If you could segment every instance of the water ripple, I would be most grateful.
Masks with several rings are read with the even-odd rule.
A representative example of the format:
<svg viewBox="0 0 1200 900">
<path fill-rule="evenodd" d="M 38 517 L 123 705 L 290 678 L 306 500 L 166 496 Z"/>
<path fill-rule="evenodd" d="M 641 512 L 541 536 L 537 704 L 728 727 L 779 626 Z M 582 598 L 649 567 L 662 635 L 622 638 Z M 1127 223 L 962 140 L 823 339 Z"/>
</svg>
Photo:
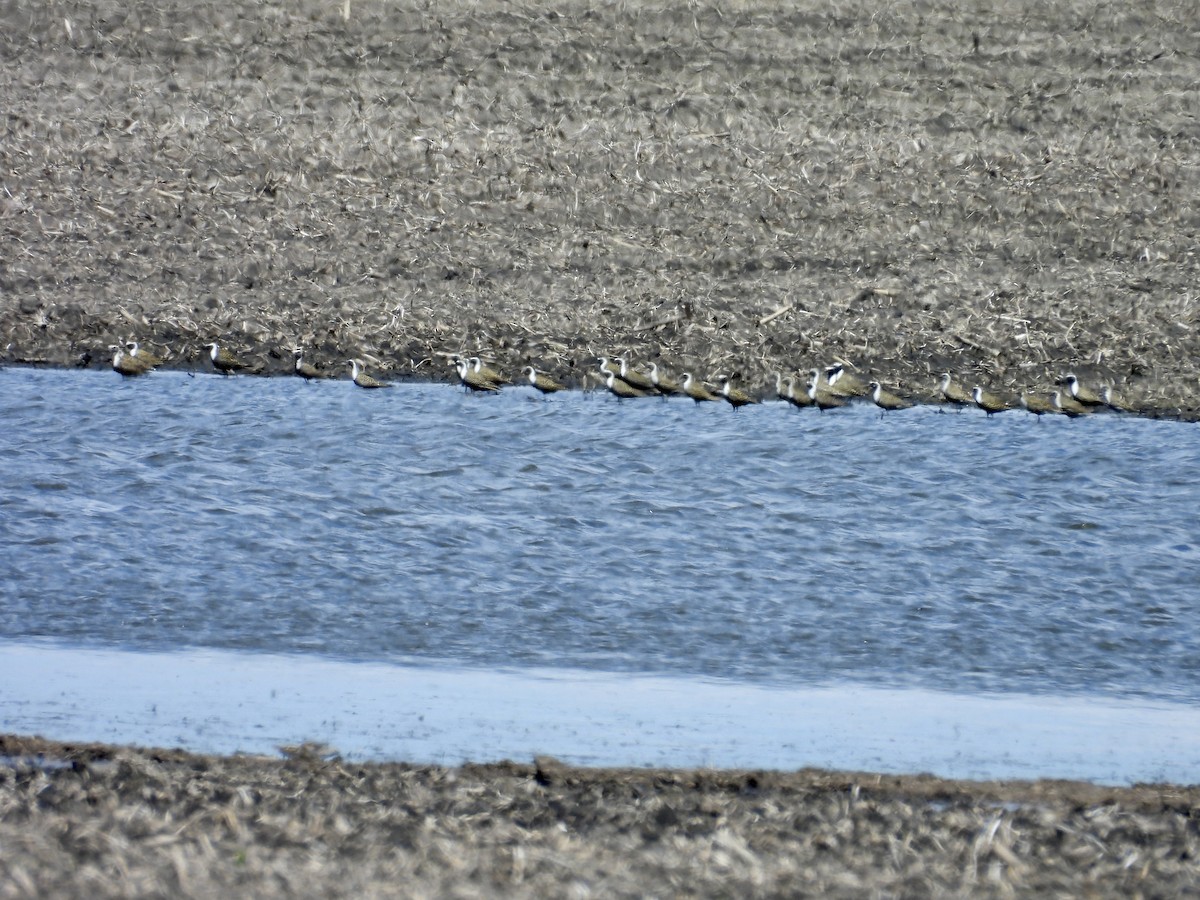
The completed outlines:
<svg viewBox="0 0 1200 900">
<path fill-rule="evenodd" d="M 543 401 L 520 389 L 479 398 L 439 385 L 403 386 L 377 396 L 343 383 L 160 375 L 130 383 L 104 373 L 9 369 L 0 374 L 0 443 L 6 483 L 0 501 L 0 637 L 42 637 L 149 648 L 211 646 L 375 659 L 585 667 L 811 684 L 843 680 L 971 691 L 1082 692 L 1200 700 L 1200 544 L 1194 537 L 1199 496 L 1195 426 L 1100 416 L 1073 422 L 914 410 L 882 418 L 867 406 L 821 415 L 770 404 L 738 411 L 683 401 L 618 403 L 606 396 L 562 395 Z"/>
</svg>

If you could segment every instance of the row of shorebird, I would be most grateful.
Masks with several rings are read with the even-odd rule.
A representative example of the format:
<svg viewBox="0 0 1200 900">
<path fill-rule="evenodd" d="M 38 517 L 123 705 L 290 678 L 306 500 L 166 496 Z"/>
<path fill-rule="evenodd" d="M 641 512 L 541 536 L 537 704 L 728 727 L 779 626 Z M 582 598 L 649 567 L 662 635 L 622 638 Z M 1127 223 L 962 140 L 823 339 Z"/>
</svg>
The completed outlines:
<svg viewBox="0 0 1200 900">
<path fill-rule="evenodd" d="M 1023 392 L 1013 398 L 976 386 L 969 390 L 945 372 L 938 381 L 937 400 L 958 407 L 978 407 L 989 415 L 1020 408 L 1039 416 L 1050 414 L 1076 417 L 1100 410 L 1131 411 L 1107 385 L 1095 391 L 1083 385 L 1073 372 L 1059 380 L 1060 389 L 1043 393 Z M 679 381 L 662 372 L 655 362 L 645 372 L 636 370 L 622 357 L 598 357 L 598 377 L 607 390 L 621 400 L 655 396 L 683 396 L 698 403 L 724 401 L 735 408 L 759 403 L 763 400 L 734 386 L 731 376 L 718 376 L 719 387 L 708 385 L 686 372 Z M 887 390 L 879 381 L 861 379 L 840 363 L 821 369 L 810 369 L 807 380 L 782 373 L 775 374 L 775 397 L 797 407 L 813 407 L 822 411 L 842 407 L 857 399 L 869 400 L 885 412 L 916 407 L 918 401 Z M 480 357 L 453 357 L 452 362 L 461 384 L 469 391 L 493 393 L 515 382 L 483 363 Z M 164 362 L 132 340 L 114 347 L 113 369 L 126 377 L 146 374 Z M 226 374 L 259 372 L 261 367 L 245 362 L 215 342 L 204 346 L 215 371 Z M 567 386 L 527 365 L 516 383 L 526 383 L 544 394 L 567 390 Z M 305 361 L 301 348 L 292 348 L 295 374 L 308 380 L 328 378 L 331 374 Z M 389 383 L 369 376 L 360 360 L 347 361 L 354 384 L 369 389 L 389 387 Z"/>
<path fill-rule="evenodd" d="M 1037 416 L 1053 414 L 1077 417 L 1102 409 L 1130 411 L 1106 385 L 1099 394 L 1084 386 L 1073 372 L 1058 381 L 1062 388 L 1041 394 L 1024 391 L 1013 399 L 977 386 L 968 391 L 948 373 L 941 374 L 938 385 L 938 400 L 957 407 L 978 407 L 988 415 L 1021 408 Z M 736 408 L 759 403 L 763 400 L 733 386 L 732 376 L 718 376 L 719 387 L 711 387 L 687 372 L 677 381 L 661 371 L 655 362 L 644 372 L 633 369 L 623 357 L 598 357 L 598 376 L 605 387 L 620 400 L 657 396 L 686 396 L 697 403 L 724 401 Z M 868 399 L 885 412 L 907 409 L 918 405 L 917 401 L 885 389 L 879 381 L 865 380 L 848 371 L 844 365 L 838 364 L 809 371 L 807 381 L 780 373 L 775 374 L 775 396 L 797 407 L 814 407 L 821 411 L 843 407 L 857 399 Z M 461 383 L 467 389 L 480 392 L 494 392 L 514 382 L 482 363 L 479 357 L 454 359 L 454 364 Z M 565 385 L 527 365 L 520 379 L 545 394 L 566 390 Z"/>
<path fill-rule="evenodd" d="M 143 348 L 135 341 L 126 341 L 123 346 L 113 345 L 109 347 L 114 353 L 112 368 L 122 375 L 132 377 L 147 374 L 162 364 L 164 360 Z M 261 371 L 262 365 L 244 361 L 214 341 L 204 346 L 214 370 L 224 375 L 230 375 L 242 373 L 255 374 Z M 374 378 L 367 374 L 363 362 L 351 359 L 348 363 L 352 379 L 356 385 L 367 389 L 388 387 L 389 383 Z M 327 379 L 331 374 L 303 360 L 303 351 L 299 348 L 293 348 L 295 374 L 308 380 Z"/>
<path fill-rule="evenodd" d="M 943 372 L 937 386 L 937 400 L 958 407 L 977 406 L 990 416 L 1011 409 L 1024 409 L 1035 415 L 1085 415 L 1101 408 L 1130 412 L 1107 385 L 1098 394 L 1082 385 L 1071 371 L 1058 382 L 1064 388 L 1041 395 L 1025 391 L 1012 399 L 977 386 L 968 391 L 948 372 Z M 917 406 L 918 401 L 889 391 L 879 382 L 858 377 L 840 363 L 820 370 L 812 367 L 806 380 L 775 372 L 775 396 L 795 407 L 813 407 L 822 410 L 838 408 L 860 398 L 871 401 L 885 413 Z M 733 387 L 731 376 L 719 376 L 720 388 L 712 390 L 686 372 L 679 383 L 659 372 L 658 364 L 651 364 L 648 372 L 633 371 L 624 359 L 599 356 L 600 379 L 619 398 L 677 395 L 691 397 L 696 403 L 724 400 L 735 408 L 762 402 L 760 398 Z M 530 381 L 537 387 L 539 375 L 528 367 Z"/>
</svg>

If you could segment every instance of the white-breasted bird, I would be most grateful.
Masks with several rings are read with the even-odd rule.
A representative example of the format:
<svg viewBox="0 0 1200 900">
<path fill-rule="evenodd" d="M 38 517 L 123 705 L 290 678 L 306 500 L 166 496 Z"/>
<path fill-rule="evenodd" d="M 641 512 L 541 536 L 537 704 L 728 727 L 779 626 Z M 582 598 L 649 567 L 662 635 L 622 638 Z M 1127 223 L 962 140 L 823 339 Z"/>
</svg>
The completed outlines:
<svg viewBox="0 0 1200 900">
<path fill-rule="evenodd" d="M 805 408 L 815 406 L 813 399 L 805 388 L 797 384 L 797 378 L 794 376 L 788 376 L 785 381 L 786 400 L 792 405 L 797 408 Z"/>
<path fill-rule="evenodd" d="M 486 378 L 479 372 L 475 371 L 470 361 L 459 357 L 454 363 L 461 383 L 466 390 L 484 393 L 492 393 L 500 391 L 500 386 L 494 382 Z"/>
<path fill-rule="evenodd" d="M 826 389 L 825 379 L 820 371 L 813 368 L 810 372 L 810 379 L 808 389 L 808 395 L 813 404 L 821 411 L 843 407 L 847 405 L 847 400 L 833 394 Z"/>
<path fill-rule="evenodd" d="M 735 410 L 746 405 L 757 404 L 760 402 L 743 391 L 732 386 L 732 376 L 722 375 L 718 378 L 721 384 L 721 395 Z"/>
<path fill-rule="evenodd" d="M 162 358 L 141 347 L 137 341 L 126 341 L 125 346 L 129 356 L 140 363 L 145 363 L 154 368 L 160 366 L 164 361 Z"/>
<path fill-rule="evenodd" d="M 905 399 L 894 393 L 884 390 L 879 382 L 870 380 L 869 385 L 871 398 L 875 405 L 885 412 L 912 408 L 914 404 L 912 401 Z"/>
<path fill-rule="evenodd" d="M 1111 386 L 1105 385 L 1102 390 L 1101 395 L 1104 405 L 1115 412 L 1131 412 L 1132 408 L 1126 400 L 1115 392 Z"/>
<path fill-rule="evenodd" d="M 248 371 L 253 369 L 250 363 L 245 362 L 226 349 L 219 346 L 217 341 L 204 345 L 209 352 L 210 360 L 215 370 L 224 375 L 234 374 L 241 371 Z"/>
<path fill-rule="evenodd" d="M 828 366 L 825 371 L 826 390 L 837 397 L 854 398 L 866 396 L 870 390 L 867 382 L 847 371 L 841 363 Z"/>
<path fill-rule="evenodd" d="M 495 370 L 488 366 L 484 365 L 480 357 L 476 356 L 469 359 L 473 372 L 478 376 L 490 382 L 498 387 L 504 385 L 512 384 L 511 380 L 507 378 Z"/>
<path fill-rule="evenodd" d="M 1103 398 L 1081 384 L 1075 373 L 1071 372 L 1066 374 L 1060 383 L 1066 385 L 1071 398 L 1080 404 L 1087 407 L 1098 407 L 1104 405 Z"/>
<path fill-rule="evenodd" d="M 1092 408 L 1084 405 L 1075 400 L 1069 395 L 1063 395 L 1061 391 L 1055 390 L 1051 396 L 1052 403 L 1056 410 L 1070 418 L 1077 418 L 1090 413 Z"/>
<path fill-rule="evenodd" d="M 365 367 L 358 359 L 348 361 L 351 371 L 353 381 L 358 387 L 366 389 L 376 389 L 390 387 L 388 383 L 376 379 L 365 373 Z"/>
<path fill-rule="evenodd" d="M 627 365 L 627 360 L 623 357 L 617 357 L 612 360 L 618 365 L 617 377 L 639 390 L 652 394 L 658 393 L 657 387 L 648 375 L 635 371 Z"/>
<path fill-rule="evenodd" d="M 961 408 L 975 404 L 971 393 L 954 380 L 949 371 L 940 375 L 939 390 L 944 402 Z"/>
<path fill-rule="evenodd" d="M 698 403 L 702 402 L 717 401 L 721 397 L 710 392 L 704 384 L 694 378 L 690 372 L 684 373 L 682 385 L 683 393 Z"/>
<path fill-rule="evenodd" d="M 616 372 L 608 371 L 603 376 L 607 389 L 620 400 L 647 397 L 653 394 L 636 388 L 619 377 Z"/>
<path fill-rule="evenodd" d="M 144 361 L 139 361 L 126 352 L 124 348 L 111 344 L 109 348 L 115 351 L 112 363 L 112 369 L 125 377 L 133 377 L 145 374 L 153 370 L 153 366 Z"/>
<path fill-rule="evenodd" d="M 315 379 L 323 379 L 327 377 L 325 372 L 308 363 L 303 360 L 303 350 L 300 348 L 292 348 L 294 359 L 294 373 L 308 381 Z"/>
<path fill-rule="evenodd" d="M 997 413 L 1011 410 L 1015 408 L 1014 404 L 1000 395 L 985 390 L 979 386 L 974 386 L 972 396 L 975 405 L 984 410 L 989 418 Z"/>
<path fill-rule="evenodd" d="M 549 376 L 539 372 L 532 366 L 525 366 L 522 372 L 526 375 L 531 386 L 543 394 L 548 394 L 565 390 L 565 386 Z"/>
<path fill-rule="evenodd" d="M 658 364 L 655 362 L 650 365 L 649 377 L 658 392 L 664 396 L 682 394 L 683 390 L 680 384 L 659 371 Z"/>
</svg>

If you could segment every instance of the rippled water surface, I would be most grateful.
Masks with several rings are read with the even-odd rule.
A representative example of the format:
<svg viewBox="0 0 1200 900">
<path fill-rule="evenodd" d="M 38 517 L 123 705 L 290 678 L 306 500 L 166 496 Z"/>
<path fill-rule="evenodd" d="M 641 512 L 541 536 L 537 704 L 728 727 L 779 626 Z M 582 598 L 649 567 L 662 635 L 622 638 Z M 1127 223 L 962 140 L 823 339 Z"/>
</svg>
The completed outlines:
<svg viewBox="0 0 1200 900">
<path fill-rule="evenodd" d="M 1200 700 L 1200 485 L 1200 433 L 1195 425 L 1104 416 L 1075 421 L 917 409 L 881 417 L 868 405 L 820 415 L 769 404 L 736 412 L 723 405 L 651 400 L 620 403 L 607 396 L 575 393 L 544 399 L 521 387 L 480 398 L 443 385 L 405 385 L 370 393 L 348 384 L 159 373 L 131 382 L 107 372 L 0 370 L 0 638 L 154 650 L 210 647 L 414 664 L 564 668 L 707 676 L 792 686 L 850 683 L 952 690 Z"/>
</svg>

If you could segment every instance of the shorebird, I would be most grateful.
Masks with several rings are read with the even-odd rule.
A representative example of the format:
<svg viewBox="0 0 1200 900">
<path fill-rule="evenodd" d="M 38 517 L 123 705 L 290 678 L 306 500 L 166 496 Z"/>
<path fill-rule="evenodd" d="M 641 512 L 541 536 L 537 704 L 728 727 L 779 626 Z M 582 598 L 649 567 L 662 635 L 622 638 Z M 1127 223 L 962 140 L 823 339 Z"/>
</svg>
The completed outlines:
<svg viewBox="0 0 1200 900">
<path fill-rule="evenodd" d="M 1043 415 L 1048 414 L 1060 414 L 1062 410 L 1055 407 L 1051 400 L 1046 397 L 1026 392 L 1022 392 L 1019 397 L 1019 404 L 1027 411 L 1033 414 L 1039 418 Z"/>
<path fill-rule="evenodd" d="M 790 400 L 788 382 L 782 372 L 775 372 L 776 395 L 778 399 L 785 402 Z"/>
<path fill-rule="evenodd" d="M 213 367 L 224 376 L 244 370 L 251 370 L 251 365 L 234 356 L 231 352 L 220 347 L 215 341 L 204 346 L 208 350 Z"/>
<path fill-rule="evenodd" d="M 651 394 L 655 394 L 659 391 L 650 377 L 644 374 L 636 372 L 629 368 L 625 357 L 617 357 L 612 360 L 619 365 L 617 377 L 636 389 Z"/>
<path fill-rule="evenodd" d="M 152 370 L 153 366 L 146 362 L 138 360 L 116 345 L 109 345 L 115 352 L 112 362 L 112 368 L 123 376 L 130 377 L 146 374 Z"/>
<path fill-rule="evenodd" d="M 1010 401 L 994 393 L 985 390 L 979 386 L 974 386 L 972 396 L 974 404 L 985 411 L 989 418 L 996 413 L 1011 410 L 1015 408 Z"/>
<path fill-rule="evenodd" d="M 1066 385 L 1070 393 L 1071 398 L 1081 405 L 1088 407 L 1097 407 L 1105 404 L 1101 396 L 1081 385 L 1075 373 L 1069 373 L 1059 382 Z"/>
<path fill-rule="evenodd" d="M 356 360 L 350 360 L 348 363 L 351 369 L 352 379 L 355 384 L 361 388 L 368 389 L 376 389 L 390 387 L 387 383 L 378 380 L 370 376 L 365 373 L 363 364 Z"/>
<path fill-rule="evenodd" d="M 941 374 L 940 378 L 939 389 L 944 401 L 959 408 L 975 404 L 971 394 L 958 383 L 954 382 L 950 373 L 946 372 Z"/>
<path fill-rule="evenodd" d="M 314 379 L 322 379 L 326 377 L 326 374 L 311 364 L 303 361 L 303 350 L 300 348 L 292 348 L 294 359 L 294 371 L 296 375 L 302 377 L 307 381 Z"/>
<path fill-rule="evenodd" d="M 890 392 L 884 390 L 879 382 L 872 381 L 868 383 L 871 392 L 870 396 L 873 402 L 884 412 L 912 408 L 914 403 Z"/>
<path fill-rule="evenodd" d="M 548 376 L 537 372 L 533 366 L 527 366 L 522 370 L 527 376 L 530 384 L 537 390 L 543 394 L 548 394 L 560 391 L 565 390 L 565 386 Z"/>
<path fill-rule="evenodd" d="M 620 400 L 651 396 L 650 394 L 634 387 L 627 382 L 619 378 L 615 372 L 609 371 L 604 374 L 605 383 L 609 391 Z"/>
<path fill-rule="evenodd" d="M 675 381 L 659 372 L 657 363 L 651 363 L 650 368 L 649 377 L 658 392 L 665 397 L 668 395 L 677 395 L 683 392 L 682 387 Z"/>
<path fill-rule="evenodd" d="M 1092 409 L 1076 401 L 1069 396 L 1063 396 L 1061 391 L 1053 391 L 1051 398 L 1053 405 L 1057 411 L 1071 418 L 1076 418 L 1090 413 Z"/>
<path fill-rule="evenodd" d="M 813 404 L 822 412 L 828 409 L 833 409 L 845 406 L 847 401 L 827 391 L 822 383 L 822 374 L 816 369 L 811 369 L 810 374 L 810 381 L 808 389 L 808 395 Z"/>
<path fill-rule="evenodd" d="M 722 375 L 718 378 L 721 383 L 721 396 L 735 409 L 752 404 L 757 404 L 760 402 L 743 391 L 732 387 L 731 383 L 732 379 L 731 376 Z"/>
<path fill-rule="evenodd" d="M 1106 385 L 1102 390 L 1101 395 L 1104 405 L 1115 412 L 1129 412 L 1133 411 L 1132 407 L 1121 397 L 1114 392 L 1111 386 Z"/>
<path fill-rule="evenodd" d="M 512 383 L 511 380 L 505 377 L 490 367 L 483 365 L 481 358 L 477 357 L 471 357 L 469 361 L 475 374 L 480 377 L 498 387 Z"/>
<path fill-rule="evenodd" d="M 842 364 L 836 364 L 826 368 L 825 374 L 828 392 L 836 396 L 849 398 L 866 396 L 870 391 L 869 385 L 860 378 L 846 371 Z"/>
<path fill-rule="evenodd" d="M 619 366 L 614 367 L 609 357 L 605 356 L 601 356 L 597 358 L 602 378 L 611 372 L 615 374 L 619 374 Z"/>
<path fill-rule="evenodd" d="M 802 408 L 814 406 L 814 402 L 806 390 L 798 390 L 796 384 L 796 379 L 790 375 L 785 381 L 785 394 L 784 399 L 797 408 Z"/>
<path fill-rule="evenodd" d="M 478 392 L 498 392 L 500 389 L 499 385 L 485 378 L 473 369 L 470 362 L 465 359 L 459 358 L 455 363 L 459 378 L 465 389 Z"/>
<path fill-rule="evenodd" d="M 165 360 L 140 347 L 138 341 L 127 341 L 125 345 L 128 355 L 140 363 L 148 364 L 152 368 L 160 366 Z"/>
<path fill-rule="evenodd" d="M 693 399 L 696 403 L 710 401 L 715 401 L 721 398 L 713 394 L 701 382 L 694 380 L 691 373 L 685 373 L 683 377 L 682 389 L 684 394 Z"/>
</svg>

